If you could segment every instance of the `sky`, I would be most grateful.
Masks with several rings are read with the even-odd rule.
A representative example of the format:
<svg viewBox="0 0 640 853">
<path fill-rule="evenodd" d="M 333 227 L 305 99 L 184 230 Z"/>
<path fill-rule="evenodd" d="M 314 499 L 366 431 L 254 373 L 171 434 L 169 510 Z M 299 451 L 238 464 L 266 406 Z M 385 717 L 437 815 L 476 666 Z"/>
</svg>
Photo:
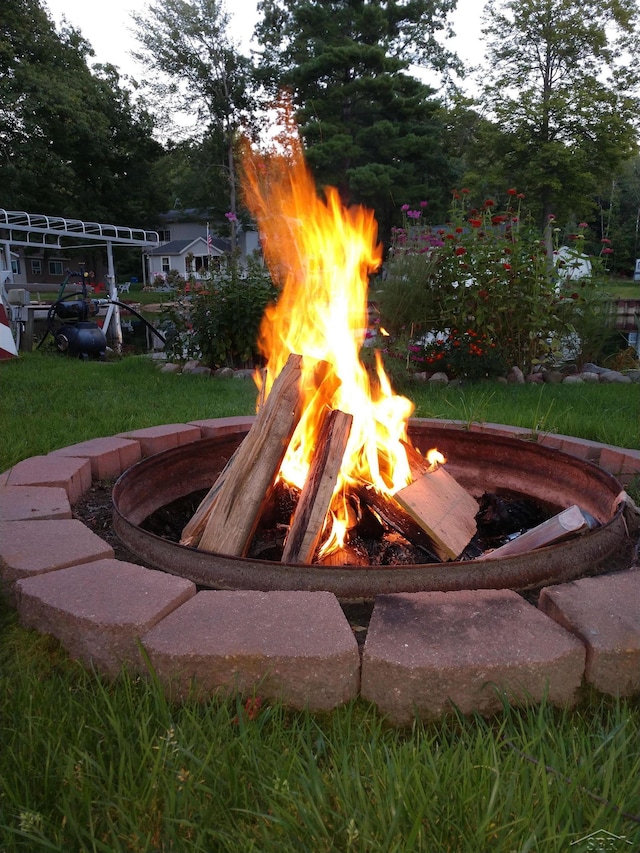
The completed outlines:
<svg viewBox="0 0 640 853">
<path fill-rule="evenodd" d="M 136 48 L 137 42 L 129 31 L 132 27 L 130 12 L 144 13 L 149 4 L 147 0 L 68 0 L 43 0 L 57 26 L 64 16 L 90 42 L 96 54 L 95 61 L 104 63 L 109 62 L 119 67 L 121 73 L 134 77 L 142 77 L 141 69 L 130 56 L 130 52 Z M 451 19 L 458 37 L 451 44 L 465 63 L 478 63 L 482 58 L 482 46 L 480 40 L 480 19 L 484 3 L 477 0 L 458 0 L 458 7 Z M 256 10 L 256 0 L 228 0 L 227 5 L 231 12 L 233 33 L 244 47 L 248 46 L 257 15 Z"/>
</svg>

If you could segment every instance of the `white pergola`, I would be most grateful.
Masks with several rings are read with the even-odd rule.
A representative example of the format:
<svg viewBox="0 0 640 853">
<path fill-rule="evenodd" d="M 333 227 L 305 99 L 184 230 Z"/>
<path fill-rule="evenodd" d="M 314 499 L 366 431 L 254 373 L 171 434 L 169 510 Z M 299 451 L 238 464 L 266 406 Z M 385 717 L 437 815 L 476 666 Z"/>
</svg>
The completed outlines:
<svg viewBox="0 0 640 853">
<path fill-rule="evenodd" d="M 104 325 L 105 331 L 113 323 L 113 337 L 118 347 L 122 342 L 119 307 L 116 303 L 117 295 L 113 257 L 113 246 L 118 245 L 145 248 L 156 247 L 159 243 L 158 232 L 40 214 L 33 214 L 22 211 L 11 211 L 0 208 L 0 243 L 3 247 L 9 280 L 13 281 L 10 259 L 11 247 L 32 247 L 62 249 L 104 246 L 107 252 L 107 266 L 110 303 Z M 69 238 L 83 241 L 74 245 L 67 243 Z"/>
</svg>

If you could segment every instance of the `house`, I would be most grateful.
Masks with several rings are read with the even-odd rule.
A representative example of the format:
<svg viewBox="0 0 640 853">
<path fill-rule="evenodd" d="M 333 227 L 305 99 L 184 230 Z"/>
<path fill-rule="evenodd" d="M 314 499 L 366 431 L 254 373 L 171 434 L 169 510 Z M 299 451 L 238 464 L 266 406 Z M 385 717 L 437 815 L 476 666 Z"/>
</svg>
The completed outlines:
<svg viewBox="0 0 640 853">
<path fill-rule="evenodd" d="M 159 276 L 165 279 L 170 271 L 175 270 L 184 278 L 206 273 L 218 266 L 222 256 L 231 252 L 231 242 L 227 239 L 211 235 L 208 227 L 207 212 L 193 209 L 167 211 L 158 217 L 157 228 L 160 244 L 146 253 L 146 275 L 148 282 Z M 260 246 L 257 232 L 239 227 L 237 231 L 237 239 L 241 262 L 260 250 Z"/>
<path fill-rule="evenodd" d="M 196 278 L 201 278 L 218 266 L 221 257 L 231 252 L 231 242 L 222 239 L 210 237 L 210 245 L 208 246 L 206 237 L 199 236 L 191 239 L 175 239 L 161 245 L 147 252 L 146 256 L 148 265 L 148 280 L 153 281 L 160 277 L 166 280 L 168 274 L 172 271 L 176 271 L 185 279 L 194 274 Z"/>
</svg>

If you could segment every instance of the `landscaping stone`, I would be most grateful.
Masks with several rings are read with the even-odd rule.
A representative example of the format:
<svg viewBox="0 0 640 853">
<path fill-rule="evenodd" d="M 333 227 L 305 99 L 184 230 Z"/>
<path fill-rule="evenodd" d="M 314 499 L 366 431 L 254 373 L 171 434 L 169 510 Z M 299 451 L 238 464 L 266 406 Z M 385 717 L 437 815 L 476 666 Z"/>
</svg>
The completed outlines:
<svg viewBox="0 0 640 853">
<path fill-rule="evenodd" d="M 0 521 L 6 522 L 22 520 L 71 519 L 73 514 L 66 490 L 60 487 L 0 486 Z"/>
<path fill-rule="evenodd" d="M 507 375 L 507 382 L 514 384 L 524 384 L 525 380 L 524 374 L 521 369 L 517 366 L 513 366 Z"/>
<path fill-rule="evenodd" d="M 214 373 L 215 378 L 233 378 L 235 371 L 231 368 L 226 367 L 222 368 L 218 368 Z"/>
<path fill-rule="evenodd" d="M 200 366 L 200 362 L 196 359 L 197 360 L 189 360 L 183 365 L 182 369 L 182 373 L 188 374 L 193 372 Z"/>
<path fill-rule="evenodd" d="M 449 381 L 447 374 L 439 371 L 433 374 L 428 381 L 430 384 L 434 384 L 447 385 Z"/>
<path fill-rule="evenodd" d="M 114 557 L 113 549 L 77 519 L 57 519 L 51 520 L 9 521 L 0 523 L 0 577 L 3 591 L 11 603 L 15 602 L 14 589 L 16 580 L 58 570 L 73 565 Z"/>
<path fill-rule="evenodd" d="M 544 380 L 542 373 L 536 372 L 538 373 L 534 373 L 528 374 L 525 378 L 525 382 L 532 384 L 543 384 Z"/>
<path fill-rule="evenodd" d="M 585 384 L 586 383 L 593 384 L 599 382 L 599 376 L 597 373 L 584 370 L 579 374 Z"/>
<path fill-rule="evenodd" d="M 116 479 L 126 470 L 140 460 L 141 456 L 140 442 L 114 437 L 99 438 L 76 444 L 52 452 L 48 456 L 66 456 L 90 459 L 92 476 L 94 480 L 105 480 Z"/>
<path fill-rule="evenodd" d="M 172 374 L 181 373 L 182 369 L 180 365 L 172 362 L 168 362 L 161 365 L 160 370 L 161 373 L 168 373 Z"/>
<path fill-rule="evenodd" d="M 30 457 L 18 463 L 12 468 L 6 481 L 7 486 L 47 486 L 64 488 L 71 504 L 77 502 L 84 493 L 90 488 L 92 480 L 90 459 L 50 455 Z"/>
<path fill-rule="evenodd" d="M 111 677 L 115 677 L 125 663 L 135 670 L 146 672 L 147 668 L 139 650 L 138 640 L 169 613 L 196 594 L 195 584 L 185 579 L 114 559 L 104 559 L 63 569 L 40 576 L 25 578 L 16 582 L 17 609 L 22 626 L 55 636 L 72 658 L 77 659 Z"/>
<path fill-rule="evenodd" d="M 201 439 L 200 430 L 195 426 L 187 424 L 168 424 L 159 426 L 141 429 L 119 434 L 119 437 L 134 440 L 139 442 L 143 456 L 145 457 Z"/>
<path fill-rule="evenodd" d="M 545 383 L 554 384 L 561 384 L 565 378 L 563 372 L 556 370 L 544 370 L 542 373 L 542 378 Z"/>
<path fill-rule="evenodd" d="M 407 724 L 416 716 L 427 719 L 440 717 L 456 707 L 463 713 L 477 712 L 487 714 L 500 710 L 506 700 L 515 705 L 539 702 L 545 697 L 555 705 L 572 705 L 583 676 L 586 650 L 581 642 L 510 590 L 474 590 L 470 591 L 382 595 L 377 597 L 364 648 L 361 681 L 361 696 L 374 702 L 396 723 Z"/>
<path fill-rule="evenodd" d="M 606 370 L 599 374 L 599 381 L 605 383 L 617 383 L 630 384 L 632 381 L 630 377 L 623 374 L 618 371 L 612 370 Z"/>
<path fill-rule="evenodd" d="M 584 379 L 578 374 L 572 374 L 565 377 L 562 384 L 584 384 Z"/>
<path fill-rule="evenodd" d="M 539 608 L 557 623 L 577 635 L 587 648 L 585 679 L 601 692 L 621 696 L 628 696 L 640 691 L 640 568 L 627 571 L 575 581 L 542 589 L 539 600 Z"/>
<path fill-rule="evenodd" d="M 335 596 L 326 592 L 301 592 L 215 591 L 205 590 L 172 613 L 142 639 L 157 675 L 173 695 L 187 696 L 192 689 L 202 699 L 218 692 L 251 694 L 255 691 L 261 698 L 277 698 L 296 708 L 329 709 L 356 697 L 359 680 L 359 657 L 356 640 Z"/>
</svg>

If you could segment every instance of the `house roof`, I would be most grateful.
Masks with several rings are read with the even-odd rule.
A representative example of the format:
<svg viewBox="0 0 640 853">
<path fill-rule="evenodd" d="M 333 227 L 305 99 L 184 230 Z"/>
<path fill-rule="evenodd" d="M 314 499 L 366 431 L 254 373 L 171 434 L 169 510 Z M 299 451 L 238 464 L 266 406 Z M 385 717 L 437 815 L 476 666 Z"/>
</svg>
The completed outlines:
<svg viewBox="0 0 640 853">
<path fill-rule="evenodd" d="M 147 254 L 157 256 L 181 256 L 186 254 L 197 244 L 201 244 L 206 254 L 207 244 L 205 237 L 199 237 L 192 239 L 173 240 L 152 249 Z M 230 242 L 218 237 L 211 237 L 212 247 L 215 254 L 222 254 L 226 252 L 231 252 L 231 246 Z"/>
</svg>

